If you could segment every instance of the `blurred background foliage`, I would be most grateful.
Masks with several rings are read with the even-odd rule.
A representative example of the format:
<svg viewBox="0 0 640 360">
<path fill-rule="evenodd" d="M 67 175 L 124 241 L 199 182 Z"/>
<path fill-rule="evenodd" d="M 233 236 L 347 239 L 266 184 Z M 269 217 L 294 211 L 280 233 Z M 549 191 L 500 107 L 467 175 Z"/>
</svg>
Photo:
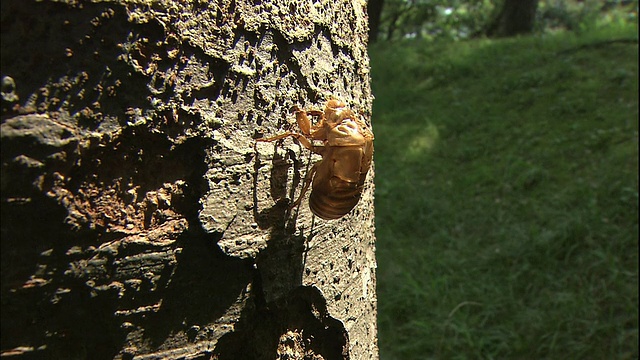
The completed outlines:
<svg viewBox="0 0 640 360">
<path fill-rule="evenodd" d="M 372 122 L 376 138 L 375 166 L 379 344 L 381 360 L 410 359 L 639 359 L 638 348 L 638 1 L 483 0 L 413 1 L 386 0 L 381 8 L 376 41 L 370 45 L 372 86 L 375 97 Z M 370 1 L 370 16 L 375 13 L 375 1 Z"/>
<path fill-rule="evenodd" d="M 492 31 L 492 27 L 501 15 L 509 17 L 506 21 L 521 23 L 526 22 L 510 13 L 504 11 L 510 7 L 518 7 L 524 9 L 524 13 L 532 11 L 534 18 L 525 32 L 546 32 L 562 30 L 585 31 L 606 23 L 621 22 L 637 22 L 638 0 L 519 0 L 369 0 L 371 21 L 371 40 L 393 40 L 407 38 L 458 40 L 486 35 L 495 36 L 509 36 L 518 34 L 509 32 L 499 33 Z"/>
</svg>

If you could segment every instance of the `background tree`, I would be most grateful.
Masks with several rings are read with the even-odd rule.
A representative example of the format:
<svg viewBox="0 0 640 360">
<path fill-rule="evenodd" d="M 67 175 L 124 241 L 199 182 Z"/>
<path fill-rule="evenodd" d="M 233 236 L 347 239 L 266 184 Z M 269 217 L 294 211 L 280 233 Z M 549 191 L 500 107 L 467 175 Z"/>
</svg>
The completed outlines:
<svg viewBox="0 0 640 360">
<path fill-rule="evenodd" d="M 1 2 L 2 26 L 2 197 L 1 235 L 2 356 L 17 355 L 54 359 L 170 358 L 217 359 L 314 357 L 363 359 L 377 357 L 372 171 L 361 201 L 349 215 L 330 223 L 313 217 L 306 203 L 290 212 L 287 202 L 296 196 L 311 161 L 318 160 L 290 139 L 281 143 L 256 144 L 254 138 L 261 134 L 272 135 L 291 125 L 290 107 L 317 108 L 330 96 L 340 97 L 369 122 L 372 101 L 366 45 L 367 31 L 364 3 L 345 1 L 318 3 L 282 0 L 264 1 L 159 1 L 150 6 L 136 1 L 87 2 L 69 1 L 46 2 L 10 0 Z"/>
<path fill-rule="evenodd" d="M 371 0 L 367 2 L 367 10 L 369 21 L 369 44 L 377 41 L 379 30 L 382 11 L 384 3 L 384 0 Z"/>
<path fill-rule="evenodd" d="M 504 0 L 496 18 L 487 26 L 486 35 L 493 37 L 507 37 L 522 34 L 531 33 L 534 29 L 537 7 L 538 9 L 538 0 Z"/>
</svg>

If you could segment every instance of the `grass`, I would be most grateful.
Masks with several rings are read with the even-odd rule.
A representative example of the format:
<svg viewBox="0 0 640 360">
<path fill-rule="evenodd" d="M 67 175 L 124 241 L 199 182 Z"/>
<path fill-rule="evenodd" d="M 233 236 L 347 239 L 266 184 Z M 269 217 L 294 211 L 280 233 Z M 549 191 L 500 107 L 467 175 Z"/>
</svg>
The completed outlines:
<svg viewBox="0 0 640 360">
<path fill-rule="evenodd" d="M 605 43 L 612 38 L 637 38 L 637 28 L 619 27 L 582 34 L 560 33 L 545 36 L 435 44 L 417 41 L 377 44 L 370 49 L 375 100 L 374 111 L 378 261 L 379 342 L 381 359 L 638 359 L 638 45 L 630 43 Z"/>
</svg>

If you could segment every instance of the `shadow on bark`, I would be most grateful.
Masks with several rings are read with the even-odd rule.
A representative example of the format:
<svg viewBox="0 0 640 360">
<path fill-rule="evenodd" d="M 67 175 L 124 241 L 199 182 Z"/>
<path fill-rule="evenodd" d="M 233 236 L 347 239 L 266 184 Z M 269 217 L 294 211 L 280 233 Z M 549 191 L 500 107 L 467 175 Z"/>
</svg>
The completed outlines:
<svg viewBox="0 0 640 360">
<path fill-rule="evenodd" d="M 76 358 L 112 359 L 119 350 L 126 334 L 120 328 L 121 322 L 113 316 L 117 306 L 117 292 L 105 292 L 100 296 L 92 296 L 83 280 L 63 275 L 69 266 L 69 244 L 78 244 L 97 237 L 94 231 L 72 232 L 64 222 L 66 211 L 47 197 L 35 195 L 28 204 L 2 204 L 2 294 L 2 346 L 4 351 L 20 345 L 32 344 L 35 348 L 24 353 L 24 359 L 34 359 L 49 358 L 53 359 Z M 45 274 L 32 276 L 34 268 L 44 272 L 51 272 L 56 280 L 42 283 L 35 280 L 48 278 Z"/>
<path fill-rule="evenodd" d="M 241 320 L 236 326 L 236 330 L 222 337 L 217 344 L 213 358 L 221 360 L 232 359 L 287 359 L 316 358 L 316 356 L 329 360 L 348 359 L 348 334 L 342 323 L 328 314 L 325 300 L 317 287 L 301 286 L 292 290 L 284 297 L 273 302 L 246 307 Z"/>
<path fill-rule="evenodd" d="M 12 77 L 16 84 L 16 93 L 24 107 L 21 112 L 33 112 L 58 111 L 64 108 L 71 114 L 77 114 L 79 125 L 83 128 L 94 130 L 102 125 L 103 115 L 112 116 L 125 125 L 128 118 L 126 108 L 148 108 L 148 100 L 140 95 L 148 92 L 146 78 L 138 73 L 131 73 L 131 69 L 124 56 L 122 44 L 132 44 L 143 38 L 155 41 L 164 39 L 164 31 L 158 24 L 151 22 L 144 26 L 128 23 L 125 9 L 115 4 L 95 4 L 85 3 L 81 6 L 50 2 L 22 1 L 2 1 L 2 75 Z M 137 52 L 140 66 L 146 66 L 145 48 Z M 3 104 L 3 116 L 8 111 Z"/>
<path fill-rule="evenodd" d="M 124 349 L 131 330 L 144 329 L 143 335 L 152 349 L 163 345 L 181 330 L 193 338 L 206 335 L 189 329 L 215 322 L 234 304 L 250 282 L 252 262 L 228 257 L 216 246 L 217 237 L 204 233 L 198 219 L 198 202 L 205 190 L 204 140 L 195 138 L 176 145 L 158 135 L 143 130 L 125 132 L 103 144 L 77 153 L 75 141 L 58 148 L 42 141 L 36 127 L 3 128 L 2 149 L 3 177 L 2 196 L 2 338 L 3 354 L 11 353 L 10 349 L 22 349 L 24 358 L 72 358 L 111 359 Z M 139 194 L 151 194 L 166 183 L 175 184 L 183 181 L 184 185 L 172 195 L 170 207 L 147 208 L 145 222 L 138 221 L 139 229 L 128 233 L 118 230 L 118 219 L 104 216 L 112 210 L 124 211 L 122 204 L 131 203 L 126 186 L 114 186 L 112 191 L 105 191 L 104 185 L 131 183 L 137 185 Z M 66 180 L 63 191 L 71 197 L 57 198 L 45 195 L 51 174 L 60 172 Z M 90 201 L 81 194 L 87 183 L 101 184 Z M 71 220 L 66 198 L 77 206 L 78 215 Z M 66 161 L 51 160 L 48 154 L 64 152 Z M 45 191 L 33 185 L 40 178 Z M 97 207 L 106 199 L 114 200 L 103 207 Z M 88 203 L 73 202 L 80 196 Z M 25 148 L 33 158 L 23 156 Z M 154 231 L 161 231 L 160 238 L 155 238 Z M 33 161 L 42 165 L 30 166 Z"/>
<path fill-rule="evenodd" d="M 136 321 L 146 329 L 145 333 L 151 340 L 155 346 L 161 345 L 173 333 L 182 329 L 190 337 L 190 341 L 196 341 L 198 334 L 197 328 L 205 324 L 211 324 L 221 317 L 238 298 L 246 288 L 251 279 L 252 262 L 226 256 L 215 244 L 216 240 L 202 230 L 183 234 L 180 240 L 184 247 L 178 259 L 175 271 L 170 277 L 170 281 L 163 295 L 162 305 L 159 311 L 152 316 L 146 315 Z"/>
</svg>

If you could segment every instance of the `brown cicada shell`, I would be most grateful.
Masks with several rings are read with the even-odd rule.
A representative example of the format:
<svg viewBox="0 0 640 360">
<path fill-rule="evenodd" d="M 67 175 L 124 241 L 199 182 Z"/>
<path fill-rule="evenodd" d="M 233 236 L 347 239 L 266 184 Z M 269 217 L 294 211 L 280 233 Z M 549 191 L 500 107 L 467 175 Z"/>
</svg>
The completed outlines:
<svg viewBox="0 0 640 360">
<path fill-rule="evenodd" d="M 315 110 L 307 111 L 294 107 L 297 123 L 302 133 L 293 132 L 289 131 L 271 138 L 257 139 L 257 141 L 269 142 L 289 137 L 294 137 L 307 149 L 322 156 L 322 160 L 314 165 L 308 173 L 299 198 L 290 207 L 298 206 L 312 183 L 312 190 L 309 201 L 309 205 L 312 212 L 319 217 L 326 220 L 337 219 L 347 214 L 353 209 L 360 199 L 367 173 L 371 165 L 373 153 L 373 134 L 364 121 L 354 114 L 343 102 L 336 100 L 328 100 L 324 112 Z M 309 117 L 318 117 L 318 121 L 314 126 Z M 323 145 L 315 145 L 313 141 L 321 141 Z"/>
</svg>

